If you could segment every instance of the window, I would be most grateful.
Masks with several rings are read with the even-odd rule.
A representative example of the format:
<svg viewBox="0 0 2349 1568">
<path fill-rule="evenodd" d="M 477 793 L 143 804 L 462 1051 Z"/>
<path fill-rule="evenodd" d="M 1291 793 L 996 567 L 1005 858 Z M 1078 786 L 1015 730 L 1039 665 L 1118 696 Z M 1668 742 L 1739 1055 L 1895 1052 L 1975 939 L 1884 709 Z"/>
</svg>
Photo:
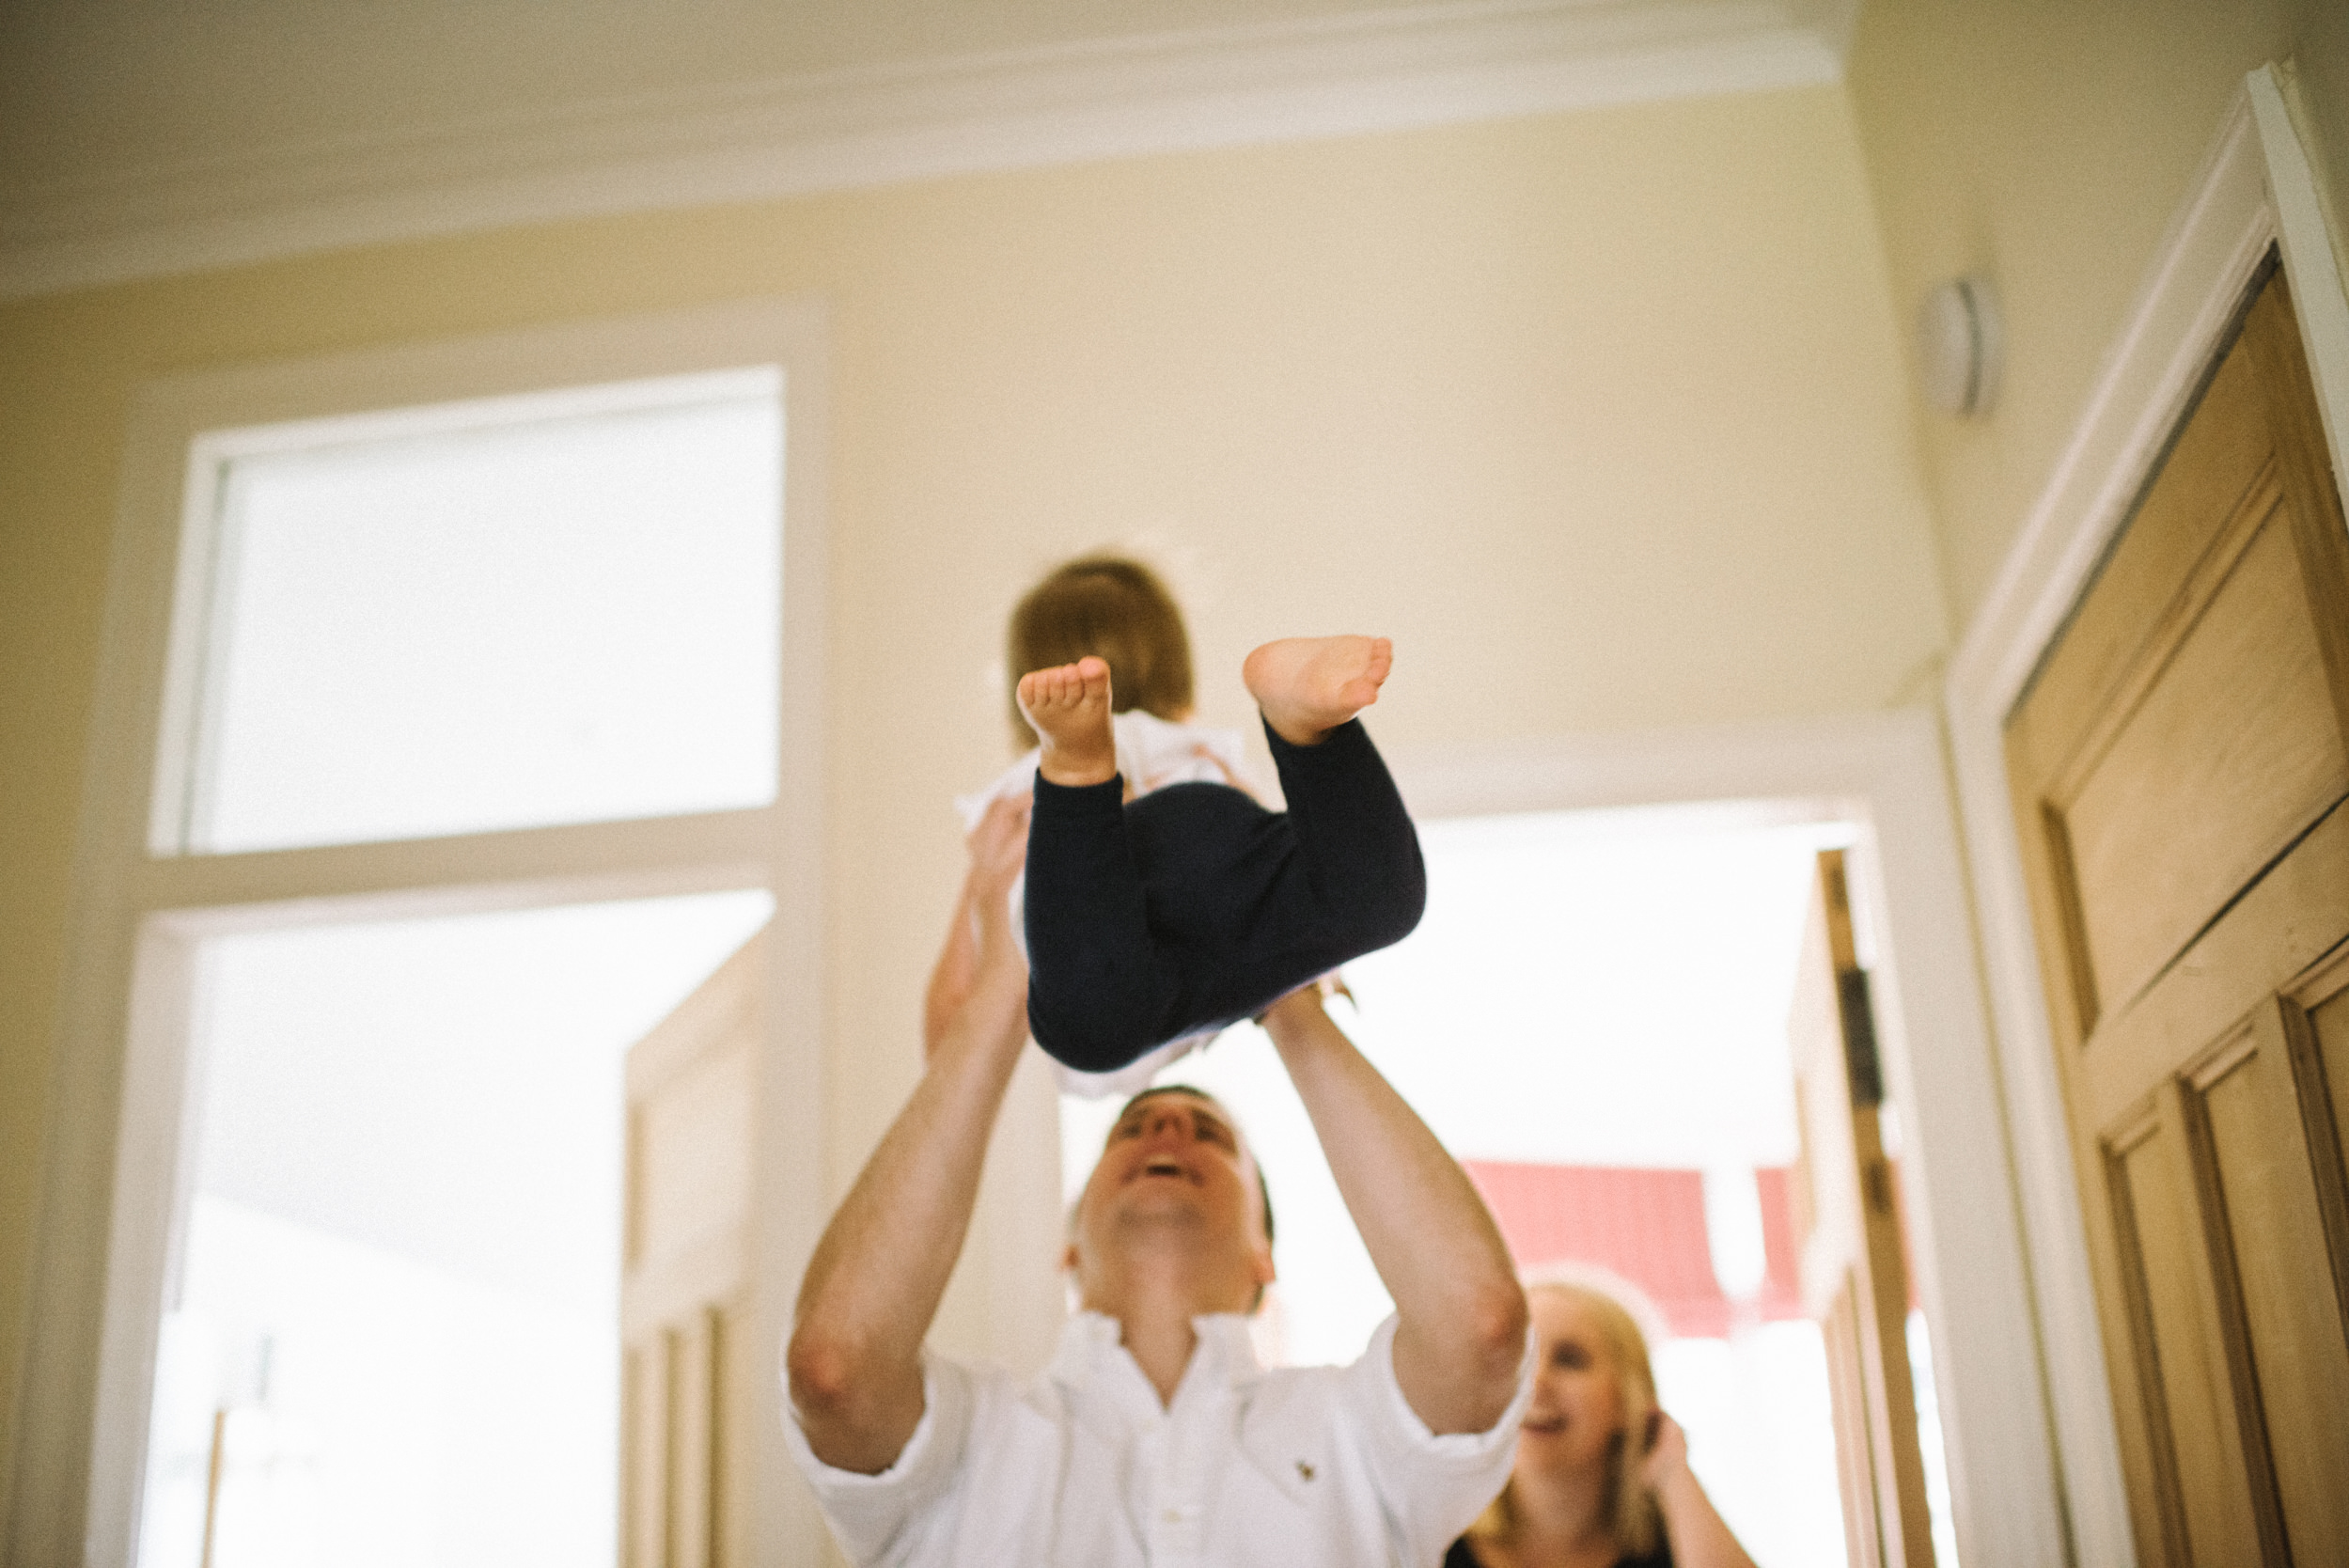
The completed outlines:
<svg viewBox="0 0 2349 1568">
<path fill-rule="evenodd" d="M 190 539 L 211 566 L 179 605 L 192 704 L 184 759 L 166 758 L 158 848 L 224 853 L 431 836 L 766 805 L 774 796 L 782 423 L 780 369 L 757 368 L 208 434 L 196 448 L 196 487 L 218 497 L 212 517 L 192 519 Z"/>
<path fill-rule="evenodd" d="M 314 1564 L 577 1564 L 616 1557 L 623 1051 L 768 919 L 770 896 L 757 889 L 402 920 L 293 926 L 202 941 L 187 1222 L 161 1329 L 139 1552 L 139 1568 L 258 1568 Z"/>
<path fill-rule="evenodd" d="M 281 1524 L 319 1499 L 321 1423 L 238 1417 L 332 1362 L 355 1378 L 366 1362 L 234 1317 L 262 1278 L 281 1279 L 280 1317 L 319 1328 L 328 1297 L 456 1307 L 556 1351 L 565 1331 L 514 1309 L 533 1293 L 601 1314 L 576 1286 L 603 1241 L 530 1227 L 538 1251 L 501 1243 L 496 1212 L 546 1175 L 482 1130 L 537 1111 L 540 1149 L 587 1150 L 621 1044 L 762 921 L 771 946 L 759 1180 L 811 1212 L 777 1214 L 756 1273 L 757 1311 L 779 1315 L 814 1225 L 819 969 L 822 528 L 813 464 L 822 423 L 822 319 L 806 307 L 756 303 L 195 376 L 153 385 L 134 414 L 110 606 L 59 1132 L 63 1232 L 108 1236 L 106 1270 L 45 1269 L 31 1408 L 49 1414 L 25 1471 L 60 1504 L 80 1472 L 92 1560 L 134 1561 L 144 1516 L 163 1562 L 186 1540 L 183 1399 L 207 1406 L 243 1497 L 282 1482 Z M 466 967 L 497 973 L 514 1016 L 466 1004 L 451 977 Z M 255 1563 L 274 1560 L 259 1512 L 235 1518 L 197 1497 Z M 500 1198 L 466 1214 L 462 1184 L 423 1182 L 437 1149 Z"/>
</svg>

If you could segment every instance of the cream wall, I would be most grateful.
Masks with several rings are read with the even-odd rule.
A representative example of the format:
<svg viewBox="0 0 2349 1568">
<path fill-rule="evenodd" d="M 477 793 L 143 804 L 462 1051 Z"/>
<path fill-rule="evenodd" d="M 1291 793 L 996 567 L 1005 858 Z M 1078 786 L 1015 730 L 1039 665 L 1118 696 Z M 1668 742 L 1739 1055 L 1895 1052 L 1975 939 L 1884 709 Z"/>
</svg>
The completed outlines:
<svg viewBox="0 0 2349 1568">
<path fill-rule="evenodd" d="M 828 887 L 831 1179 L 844 1184 L 915 1077 L 917 993 L 961 867 L 947 794 L 991 773 L 1007 745 L 990 670 L 1002 615 L 1023 582 L 1056 557 L 1106 541 L 1147 542 L 1171 569 L 1192 611 L 1207 719 L 1240 723 L 1239 657 L 1273 634 L 1353 627 L 1392 634 L 1400 653 L 1376 731 L 1399 754 L 1520 736 L 1868 710 L 1923 693 L 1946 622 L 1869 195 L 1845 94 L 1825 88 L 986 178 L 778 204 L 579 224 L 358 252 L 0 307 L 0 1438 L 12 1443 L 47 1065 L 71 891 L 70 863 L 125 408 L 136 385 L 159 372 L 768 293 L 822 298 L 833 312 Z M 965 1271 L 941 1329 L 949 1343 L 1025 1349 L 1055 1299 L 1032 1215 L 997 1195 L 983 1213 L 1019 1265 Z M 1023 1192 L 1050 1184 L 1050 1105 L 1031 1084 L 1013 1132 Z"/>
<path fill-rule="evenodd" d="M 2335 212 L 2349 209 L 2349 7 L 2337 0 L 2095 0 L 2052 7 L 2022 0 L 1871 0 L 1858 19 L 1847 75 L 1879 212 L 1896 306 L 1904 324 L 1933 286 L 1966 272 L 1985 274 L 1995 284 L 2006 321 L 2007 368 L 1997 406 L 1983 419 L 1920 414 L 1919 442 L 1934 506 L 1953 626 L 1964 627 L 1981 602 L 2075 426 L 2165 231 L 2195 182 L 2231 99 L 2252 68 L 2297 55 L 2307 136 L 2330 172 Z"/>
</svg>

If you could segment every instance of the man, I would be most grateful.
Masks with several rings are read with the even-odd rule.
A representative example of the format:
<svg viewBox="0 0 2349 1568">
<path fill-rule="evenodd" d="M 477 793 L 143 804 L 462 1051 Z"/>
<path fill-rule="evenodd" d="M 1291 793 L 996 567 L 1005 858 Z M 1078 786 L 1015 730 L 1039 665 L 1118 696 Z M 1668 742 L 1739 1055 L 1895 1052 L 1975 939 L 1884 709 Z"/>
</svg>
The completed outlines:
<svg viewBox="0 0 2349 1568">
<path fill-rule="evenodd" d="M 926 1074 L 837 1213 L 808 1266 L 788 1356 L 794 1450 L 843 1546 L 857 1564 L 1110 1568 L 1183 1562 L 1245 1568 L 1430 1567 L 1507 1479 L 1528 1380 L 1527 1310 L 1504 1246 L 1471 1184 L 1417 1118 L 1327 1018 L 1312 987 L 1278 1002 L 1264 1019 L 1397 1311 L 1352 1368 L 1258 1370 L 1245 1321 L 1274 1271 L 1255 1162 L 1215 1103 L 1192 1093 L 1151 1093 L 1127 1105 L 1078 1203 L 1068 1256 L 1082 1303 L 1048 1372 L 1030 1386 L 926 1356 L 922 1344 L 969 1225 L 988 1136 L 1026 1038 L 1026 969 L 1010 938 L 1006 894 L 1022 863 L 1026 824 L 1015 804 L 998 802 L 976 832 L 965 903 L 979 931 L 977 970 L 937 1040 Z"/>
</svg>

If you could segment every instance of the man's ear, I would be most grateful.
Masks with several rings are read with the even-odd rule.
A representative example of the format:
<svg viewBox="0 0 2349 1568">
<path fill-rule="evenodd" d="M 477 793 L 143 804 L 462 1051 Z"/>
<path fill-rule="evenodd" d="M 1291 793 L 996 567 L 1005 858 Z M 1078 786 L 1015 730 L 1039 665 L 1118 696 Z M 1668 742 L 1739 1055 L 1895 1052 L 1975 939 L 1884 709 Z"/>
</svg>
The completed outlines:
<svg viewBox="0 0 2349 1568">
<path fill-rule="evenodd" d="M 1261 1309 L 1266 1289 L 1275 1281 L 1276 1272 L 1269 1242 L 1259 1240 L 1250 1246 L 1250 1272 L 1253 1288 L 1247 1310 L 1252 1315 Z"/>
<path fill-rule="evenodd" d="M 1073 1277 L 1076 1274 L 1078 1266 L 1078 1250 L 1075 1243 L 1072 1241 L 1064 1245 L 1060 1264 L 1062 1272 Z"/>
</svg>

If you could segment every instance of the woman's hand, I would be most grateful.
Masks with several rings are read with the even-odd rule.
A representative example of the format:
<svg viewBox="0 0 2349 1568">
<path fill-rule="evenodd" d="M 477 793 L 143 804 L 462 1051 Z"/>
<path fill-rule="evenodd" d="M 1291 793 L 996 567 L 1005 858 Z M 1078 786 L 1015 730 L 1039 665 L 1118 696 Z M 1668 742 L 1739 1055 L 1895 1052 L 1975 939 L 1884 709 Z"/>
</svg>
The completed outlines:
<svg viewBox="0 0 2349 1568">
<path fill-rule="evenodd" d="M 1687 1437 L 1678 1422 L 1659 1409 L 1652 1414 L 1642 1477 L 1657 1500 L 1673 1560 L 1683 1568 L 1757 1568 L 1753 1561 L 1718 1513 L 1687 1464 Z"/>
<path fill-rule="evenodd" d="M 1642 1478 L 1652 1491 L 1662 1492 L 1669 1482 L 1675 1481 L 1688 1470 L 1686 1435 L 1679 1423 L 1661 1409 L 1651 1413 L 1645 1456 L 1642 1465 Z"/>
</svg>

